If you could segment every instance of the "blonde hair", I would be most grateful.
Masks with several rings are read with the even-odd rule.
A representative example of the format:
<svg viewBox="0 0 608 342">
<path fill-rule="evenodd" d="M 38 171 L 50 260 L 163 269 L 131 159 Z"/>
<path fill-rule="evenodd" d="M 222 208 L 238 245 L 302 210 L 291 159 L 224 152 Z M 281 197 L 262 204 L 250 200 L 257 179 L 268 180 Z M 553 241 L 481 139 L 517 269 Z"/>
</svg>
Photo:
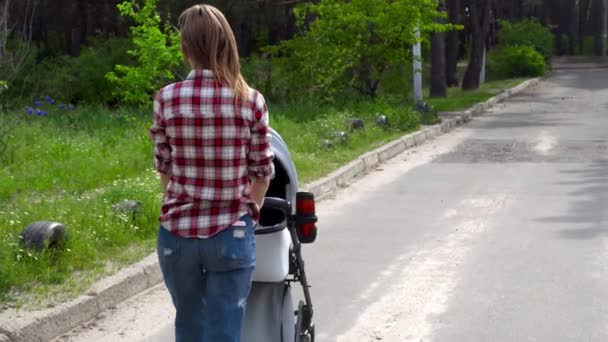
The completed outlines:
<svg viewBox="0 0 608 342">
<path fill-rule="evenodd" d="M 190 7 L 181 14 L 179 21 L 182 48 L 188 55 L 195 68 L 203 68 L 212 70 L 217 79 L 227 82 L 234 91 L 236 100 L 246 100 L 249 93 L 249 88 L 241 73 L 238 49 L 235 36 L 225 16 L 216 7 L 202 4 Z"/>
</svg>

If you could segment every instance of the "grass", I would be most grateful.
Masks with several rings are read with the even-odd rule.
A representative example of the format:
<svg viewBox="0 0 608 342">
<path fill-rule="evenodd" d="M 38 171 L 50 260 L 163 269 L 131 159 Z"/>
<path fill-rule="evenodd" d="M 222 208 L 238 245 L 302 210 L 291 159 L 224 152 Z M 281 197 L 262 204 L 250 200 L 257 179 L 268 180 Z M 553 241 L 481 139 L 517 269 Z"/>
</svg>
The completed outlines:
<svg viewBox="0 0 608 342">
<path fill-rule="evenodd" d="M 479 89 L 472 91 L 464 91 L 460 88 L 455 87 L 448 90 L 448 97 L 444 98 L 428 99 L 427 102 L 440 112 L 464 110 L 472 106 L 477 103 L 482 102 L 502 92 L 519 84 L 525 80 L 524 78 L 516 78 L 514 79 L 489 81 L 481 85 Z"/>
<path fill-rule="evenodd" d="M 42 192 L 74 192 L 79 193 L 96 188 L 118 179 L 134 176 L 150 165 L 151 150 L 145 130 L 144 123 L 130 114 L 117 114 L 101 107 L 90 107 L 72 112 L 64 112 L 57 110 L 48 117 L 22 116 L 21 125 L 14 131 L 10 150 L 5 153 L 1 161 L 5 166 L 0 169 L 0 201 L 4 202 L 17 194 L 34 196 Z"/>
<path fill-rule="evenodd" d="M 146 134 L 151 115 L 130 110 L 111 110 L 102 107 L 85 106 L 72 112 L 51 109 L 48 117 L 27 116 L 19 110 L 6 114 L 19 118 L 20 123 L 13 131 L 9 150 L 0 157 L 0 308 L 10 306 L 35 308 L 57 303 L 81 293 L 99 278 L 139 259 L 153 251 L 158 227 L 157 217 L 161 199 L 158 178 L 152 168 L 152 147 Z M 420 118 L 406 106 L 367 101 L 361 101 L 338 107 L 309 105 L 295 106 L 270 106 L 272 126 L 283 136 L 290 148 L 301 182 L 308 182 L 323 176 L 370 150 L 419 127 Z M 51 220 L 64 223 L 69 229 L 69 239 L 64 248 L 55 253 L 37 253 L 24 249 L 20 243 L 19 234 L 27 224 L 40 220 Z M 453 98 L 432 103 L 444 110 L 455 110 L 494 95 L 500 87 L 506 87 L 520 80 L 487 83 L 481 91 L 469 94 L 451 90 Z M 143 211 L 134 218 L 112 211 L 112 205 L 126 199 L 143 202 Z M 346 121 L 350 118 L 361 118 L 365 124 L 365 130 L 350 131 Z M 392 124 L 387 128 L 376 127 L 375 120 L 377 113 L 384 113 Z M 347 132 L 346 140 L 335 138 L 335 132 Z"/>
</svg>

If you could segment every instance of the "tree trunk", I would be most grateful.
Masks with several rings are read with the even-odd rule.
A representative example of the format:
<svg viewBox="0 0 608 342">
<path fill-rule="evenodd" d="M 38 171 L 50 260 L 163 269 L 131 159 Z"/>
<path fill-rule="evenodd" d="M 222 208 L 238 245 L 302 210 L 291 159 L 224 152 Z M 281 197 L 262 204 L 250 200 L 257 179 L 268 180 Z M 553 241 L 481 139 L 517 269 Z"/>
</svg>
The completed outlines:
<svg viewBox="0 0 608 342">
<path fill-rule="evenodd" d="M 596 56 L 602 56 L 605 49 L 605 40 L 603 36 L 603 32 L 605 16 L 604 0 L 593 0 L 591 12 L 593 17 L 594 46 L 594 51 Z"/>
<path fill-rule="evenodd" d="M 445 33 L 434 33 L 431 38 L 431 60 L 431 77 L 430 84 L 431 82 L 430 98 L 447 97 L 446 63 L 445 44 Z"/>
<path fill-rule="evenodd" d="M 484 51 L 486 47 L 486 38 L 489 31 L 491 11 L 491 0 L 470 0 L 469 4 L 470 18 L 470 26 L 472 34 L 471 41 L 471 51 L 469 63 L 463 81 L 462 90 L 473 90 L 479 88 L 480 82 L 480 76 L 483 65 L 483 61 Z"/>
<path fill-rule="evenodd" d="M 579 0 L 579 7 L 578 12 L 579 10 L 578 31 L 578 42 L 579 54 L 585 53 L 584 49 L 585 45 L 585 39 L 587 31 L 590 0 Z"/>
<path fill-rule="evenodd" d="M 458 62 L 460 41 L 459 37 L 460 33 L 457 31 L 451 31 L 447 33 L 447 39 L 445 48 L 446 50 L 446 76 L 447 86 L 458 86 L 459 83 L 457 66 Z M 461 24 L 461 11 L 460 0 L 447 0 L 447 6 L 449 18 L 449 22 L 453 24 Z"/>
<path fill-rule="evenodd" d="M 445 34 L 442 32 L 436 32 L 431 35 L 431 63 L 430 98 L 447 97 L 446 63 Z M 440 0 L 438 3 L 438 9 L 440 12 L 445 11 L 445 6 L 444 1 Z"/>
<path fill-rule="evenodd" d="M 568 39 L 568 47 L 567 51 L 569 55 L 574 55 L 576 48 L 576 39 L 575 41 L 576 33 L 576 24 L 577 16 L 573 15 L 576 11 L 576 0 L 567 0 L 565 6 L 566 4 L 566 11 L 563 11 L 562 17 L 562 21 L 564 22 Z"/>
</svg>

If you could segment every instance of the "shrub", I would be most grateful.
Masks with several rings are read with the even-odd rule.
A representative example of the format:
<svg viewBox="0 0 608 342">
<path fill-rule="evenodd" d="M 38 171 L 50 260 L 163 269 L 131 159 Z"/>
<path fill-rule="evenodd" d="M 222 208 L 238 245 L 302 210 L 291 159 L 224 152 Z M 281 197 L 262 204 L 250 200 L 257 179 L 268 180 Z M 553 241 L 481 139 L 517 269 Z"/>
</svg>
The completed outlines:
<svg viewBox="0 0 608 342">
<path fill-rule="evenodd" d="M 534 20 L 525 20 L 520 22 L 514 23 L 507 21 L 501 21 L 500 24 L 501 28 L 498 34 L 499 45 L 503 47 L 520 46 L 529 46 L 533 48 L 539 53 L 541 54 L 547 64 L 549 64 L 554 51 L 554 36 L 549 28 Z"/>
<path fill-rule="evenodd" d="M 266 99 L 274 103 L 285 103 L 289 102 L 291 93 L 289 85 L 290 83 L 290 72 L 280 63 L 280 59 L 274 59 L 264 55 L 253 55 L 249 57 L 241 59 L 241 72 L 251 87 L 254 87 L 263 93 Z"/>
<path fill-rule="evenodd" d="M 126 52 L 131 46 L 129 39 L 112 37 L 110 38 L 96 38 L 83 48 L 80 55 L 76 57 L 65 55 L 47 59 L 38 64 L 34 53 L 8 90 L 6 96 L 13 99 L 27 97 L 28 99 L 47 96 L 48 95 L 61 101 L 73 103 L 90 103 L 111 104 L 115 102 L 115 98 L 113 94 L 113 86 L 104 76 L 112 70 L 116 64 L 129 64 L 131 58 Z"/>
<path fill-rule="evenodd" d="M 131 45 L 129 40 L 121 38 L 111 38 L 109 39 L 96 39 L 88 46 L 83 49 L 78 57 L 64 56 L 43 64 L 47 77 L 40 79 L 38 95 L 50 95 L 67 102 L 76 103 L 80 102 L 110 104 L 115 102 L 112 83 L 105 78 L 105 74 L 112 71 L 115 65 L 128 63 L 130 58 L 127 52 Z"/>
<path fill-rule="evenodd" d="M 595 44 L 594 37 L 592 36 L 585 36 L 583 42 L 582 41 L 583 47 L 583 55 L 588 56 L 594 56 L 595 54 Z"/>
<path fill-rule="evenodd" d="M 138 0 L 128 0 L 118 5 L 121 15 L 131 18 L 135 23 L 131 30 L 134 49 L 127 52 L 137 60 L 134 66 L 116 65 L 114 72 L 109 72 L 106 78 L 116 85 L 117 89 L 116 93 L 125 103 L 143 106 L 151 103 L 151 94 L 174 79 L 182 62 L 179 36 L 171 26 L 162 24 L 160 16 L 157 10 L 157 0 L 144 0 L 142 5 Z"/>
<path fill-rule="evenodd" d="M 489 57 L 489 68 L 494 77 L 501 78 L 524 77 L 532 77 L 543 76 L 547 70 L 547 65 L 542 55 L 533 48 L 528 46 L 510 46 L 491 53 Z"/>
</svg>

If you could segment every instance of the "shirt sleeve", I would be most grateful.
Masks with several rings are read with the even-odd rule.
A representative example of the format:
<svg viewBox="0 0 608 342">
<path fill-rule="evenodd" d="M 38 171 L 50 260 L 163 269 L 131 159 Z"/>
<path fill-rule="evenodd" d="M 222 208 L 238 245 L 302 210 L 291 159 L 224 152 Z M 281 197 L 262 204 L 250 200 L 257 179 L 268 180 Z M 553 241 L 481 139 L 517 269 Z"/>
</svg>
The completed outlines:
<svg viewBox="0 0 608 342">
<path fill-rule="evenodd" d="M 171 147 L 167 141 L 166 132 L 166 126 L 162 111 L 162 103 L 159 93 L 154 98 L 154 102 L 153 123 L 149 131 L 151 139 L 155 145 L 154 150 L 155 158 L 154 165 L 157 171 L 164 174 L 170 174 L 171 168 Z"/>
<path fill-rule="evenodd" d="M 269 123 L 269 115 L 267 106 L 263 97 L 260 93 L 255 98 L 253 123 L 251 130 L 251 138 L 248 156 L 248 174 L 250 179 L 263 180 L 271 180 L 274 176 L 275 172 L 273 160 L 274 160 L 274 154 L 271 148 L 271 137 Z"/>
</svg>

